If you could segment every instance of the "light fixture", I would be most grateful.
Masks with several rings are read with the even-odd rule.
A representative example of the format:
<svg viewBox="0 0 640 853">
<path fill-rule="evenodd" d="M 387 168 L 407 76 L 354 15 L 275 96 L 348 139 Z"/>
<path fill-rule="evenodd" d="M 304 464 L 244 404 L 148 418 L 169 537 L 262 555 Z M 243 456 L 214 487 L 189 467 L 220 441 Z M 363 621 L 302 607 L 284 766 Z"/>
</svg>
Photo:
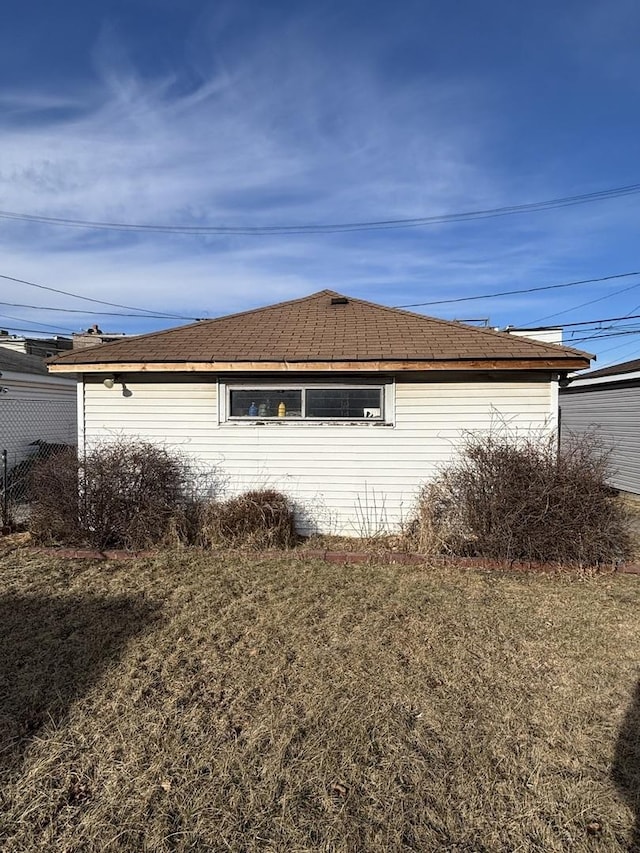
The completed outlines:
<svg viewBox="0 0 640 853">
<path fill-rule="evenodd" d="M 114 386 L 116 379 L 116 377 L 112 375 L 106 377 L 103 381 L 103 383 L 104 387 L 108 389 L 112 389 Z"/>
</svg>

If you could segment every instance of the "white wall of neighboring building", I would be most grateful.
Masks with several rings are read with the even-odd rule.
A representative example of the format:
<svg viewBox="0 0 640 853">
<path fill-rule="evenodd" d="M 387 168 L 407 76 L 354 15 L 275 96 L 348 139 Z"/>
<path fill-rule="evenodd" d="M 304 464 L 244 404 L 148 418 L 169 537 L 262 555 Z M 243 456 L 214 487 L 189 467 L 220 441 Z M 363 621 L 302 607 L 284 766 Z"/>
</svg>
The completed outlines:
<svg viewBox="0 0 640 853">
<path fill-rule="evenodd" d="M 0 451 L 6 449 L 9 469 L 29 455 L 31 442 L 39 440 L 55 443 L 75 444 L 77 440 L 76 389 L 75 380 L 62 377 L 14 372 L 3 370 L 0 379 Z"/>
<path fill-rule="evenodd" d="M 78 390 L 79 432 L 88 444 L 126 437 L 136 437 L 181 450 L 206 467 L 216 468 L 228 494 L 264 487 L 276 488 L 290 495 L 300 508 L 301 529 L 347 535 L 362 535 L 394 530 L 410 513 L 421 484 L 435 476 L 440 466 L 454 456 L 464 432 L 507 427 L 519 430 L 542 430 L 556 427 L 556 383 L 549 374 L 526 374 L 496 377 L 467 375 L 464 379 L 440 376 L 426 382 L 398 378 L 392 382 L 390 424 L 280 421 L 262 423 L 225 421 L 221 385 L 215 376 L 166 374 L 126 376 L 126 387 L 105 388 L 100 377 L 85 377 Z"/>
<path fill-rule="evenodd" d="M 505 329 L 508 333 L 518 337 L 522 337 L 546 343 L 563 344 L 563 328 L 545 329 L 509 329 Z M 567 345 L 571 345 L 569 341 Z"/>
</svg>

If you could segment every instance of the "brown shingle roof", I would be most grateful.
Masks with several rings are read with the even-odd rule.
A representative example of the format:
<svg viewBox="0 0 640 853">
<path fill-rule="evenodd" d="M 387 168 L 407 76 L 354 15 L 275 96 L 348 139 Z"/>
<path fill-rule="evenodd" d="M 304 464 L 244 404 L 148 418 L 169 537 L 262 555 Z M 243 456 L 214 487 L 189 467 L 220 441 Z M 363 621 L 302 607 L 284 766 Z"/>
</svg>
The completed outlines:
<svg viewBox="0 0 640 853">
<path fill-rule="evenodd" d="M 316 362 L 420 361 L 531 360 L 584 359 L 584 366 L 588 365 L 588 356 L 576 350 L 421 315 L 339 295 L 331 290 L 324 290 L 306 297 L 261 308 L 65 354 L 51 361 L 52 365 L 82 365 L 147 363 L 282 362 L 293 363 Z"/>
</svg>

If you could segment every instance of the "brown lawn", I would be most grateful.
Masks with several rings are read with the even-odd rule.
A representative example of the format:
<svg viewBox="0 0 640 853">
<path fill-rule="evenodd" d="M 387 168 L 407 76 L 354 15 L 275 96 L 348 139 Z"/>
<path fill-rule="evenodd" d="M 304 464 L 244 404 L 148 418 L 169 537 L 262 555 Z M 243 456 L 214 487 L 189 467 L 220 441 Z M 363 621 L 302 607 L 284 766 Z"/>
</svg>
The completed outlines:
<svg viewBox="0 0 640 853">
<path fill-rule="evenodd" d="M 359 851 L 627 851 L 640 805 L 640 715 L 637 693 L 640 653 L 640 577 L 630 576 L 525 575 L 371 565 L 343 567 L 285 557 L 263 559 L 234 555 L 223 558 L 187 551 L 158 559 L 115 564 L 64 561 L 17 550 L 0 561 L 0 799 L 0 849 L 5 853 L 123 851 Z"/>
</svg>

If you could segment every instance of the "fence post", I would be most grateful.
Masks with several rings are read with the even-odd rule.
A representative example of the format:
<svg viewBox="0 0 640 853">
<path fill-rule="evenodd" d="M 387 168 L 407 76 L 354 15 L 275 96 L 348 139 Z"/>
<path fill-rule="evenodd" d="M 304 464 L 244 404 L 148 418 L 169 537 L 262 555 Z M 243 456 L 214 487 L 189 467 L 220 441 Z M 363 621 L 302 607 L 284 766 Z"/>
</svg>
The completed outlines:
<svg viewBox="0 0 640 853">
<path fill-rule="evenodd" d="M 3 448 L 2 453 L 2 526 L 8 526 L 8 506 L 7 483 L 7 450 Z"/>
</svg>

